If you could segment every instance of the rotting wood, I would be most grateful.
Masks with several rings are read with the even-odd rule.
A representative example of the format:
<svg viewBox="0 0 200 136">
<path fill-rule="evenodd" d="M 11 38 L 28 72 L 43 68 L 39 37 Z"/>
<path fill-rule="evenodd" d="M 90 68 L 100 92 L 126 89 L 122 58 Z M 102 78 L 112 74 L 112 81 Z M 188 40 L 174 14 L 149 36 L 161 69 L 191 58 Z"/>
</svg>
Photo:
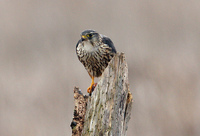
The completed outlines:
<svg viewBox="0 0 200 136">
<path fill-rule="evenodd" d="M 73 127 L 72 132 L 73 136 L 81 136 L 79 135 L 86 136 L 125 136 L 128 127 L 128 123 L 130 119 L 132 104 L 132 95 L 129 89 L 128 76 L 128 67 L 123 53 L 117 53 L 111 61 L 108 66 L 105 70 L 91 96 L 86 97 L 80 92 L 78 88 L 75 88 L 79 93 L 75 100 L 75 111 L 81 115 L 81 118 L 76 116 L 76 120 L 73 119 L 72 124 Z M 76 122 L 73 126 L 73 121 Z M 76 103 L 80 104 L 78 107 Z M 75 135 L 73 132 L 77 132 Z"/>
</svg>

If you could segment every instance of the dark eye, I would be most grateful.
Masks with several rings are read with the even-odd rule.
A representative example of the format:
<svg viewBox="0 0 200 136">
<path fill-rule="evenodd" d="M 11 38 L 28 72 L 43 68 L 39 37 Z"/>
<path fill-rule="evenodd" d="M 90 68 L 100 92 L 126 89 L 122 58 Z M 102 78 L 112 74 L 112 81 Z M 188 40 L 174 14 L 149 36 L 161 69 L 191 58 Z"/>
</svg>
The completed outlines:
<svg viewBox="0 0 200 136">
<path fill-rule="evenodd" d="M 87 34 L 86 36 L 89 38 L 93 37 L 92 36 L 92 34 Z"/>
</svg>

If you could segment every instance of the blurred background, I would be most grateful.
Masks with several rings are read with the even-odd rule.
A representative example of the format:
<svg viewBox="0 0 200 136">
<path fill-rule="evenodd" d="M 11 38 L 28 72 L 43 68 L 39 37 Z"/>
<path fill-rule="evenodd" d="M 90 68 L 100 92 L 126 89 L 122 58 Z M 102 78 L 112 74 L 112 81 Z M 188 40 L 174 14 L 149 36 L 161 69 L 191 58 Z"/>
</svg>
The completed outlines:
<svg viewBox="0 0 200 136">
<path fill-rule="evenodd" d="M 134 101 L 131 118 L 127 134 L 129 136 L 200 136 L 200 15 L 199 0 L 168 0 L 164 1 L 154 0 L 150 1 L 146 0 L 126 0 L 122 1 L 110 0 L 76 0 L 72 1 L 66 0 L 1 0 L 0 3 L 0 136 L 71 136 L 71 130 L 70 125 L 72 118 L 73 110 L 74 106 L 73 101 L 73 90 L 74 86 L 80 87 L 82 92 L 86 94 L 86 88 L 90 85 L 91 79 L 81 63 L 78 60 L 75 51 L 76 42 L 80 39 L 80 33 L 86 29 L 93 29 L 111 38 L 118 52 L 125 52 L 129 68 L 129 75 L 130 89 L 134 97 Z"/>
</svg>

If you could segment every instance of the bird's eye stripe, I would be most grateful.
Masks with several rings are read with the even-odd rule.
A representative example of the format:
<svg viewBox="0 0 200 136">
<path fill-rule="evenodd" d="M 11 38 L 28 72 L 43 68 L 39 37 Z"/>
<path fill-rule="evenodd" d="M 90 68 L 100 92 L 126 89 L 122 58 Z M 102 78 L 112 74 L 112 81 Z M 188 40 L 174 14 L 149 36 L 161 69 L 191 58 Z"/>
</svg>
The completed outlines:
<svg viewBox="0 0 200 136">
<path fill-rule="evenodd" d="M 89 37 L 92 37 L 92 34 L 88 34 L 85 36 Z"/>
</svg>

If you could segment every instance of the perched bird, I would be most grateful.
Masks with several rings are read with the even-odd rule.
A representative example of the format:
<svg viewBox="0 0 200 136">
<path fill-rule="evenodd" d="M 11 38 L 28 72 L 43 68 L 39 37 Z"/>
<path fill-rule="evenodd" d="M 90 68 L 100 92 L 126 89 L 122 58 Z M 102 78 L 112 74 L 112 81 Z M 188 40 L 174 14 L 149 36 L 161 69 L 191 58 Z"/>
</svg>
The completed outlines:
<svg viewBox="0 0 200 136">
<path fill-rule="evenodd" d="M 91 94 L 94 83 L 94 77 L 100 77 L 107 66 L 109 62 L 116 53 L 116 50 L 112 41 L 108 37 L 104 36 L 93 30 L 86 30 L 81 33 L 81 38 L 78 42 L 76 46 L 76 53 L 81 63 L 82 63 L 92 79 L 92 82 L 90 86 L 87 90 L 87 92 Z"/>
</svg>

